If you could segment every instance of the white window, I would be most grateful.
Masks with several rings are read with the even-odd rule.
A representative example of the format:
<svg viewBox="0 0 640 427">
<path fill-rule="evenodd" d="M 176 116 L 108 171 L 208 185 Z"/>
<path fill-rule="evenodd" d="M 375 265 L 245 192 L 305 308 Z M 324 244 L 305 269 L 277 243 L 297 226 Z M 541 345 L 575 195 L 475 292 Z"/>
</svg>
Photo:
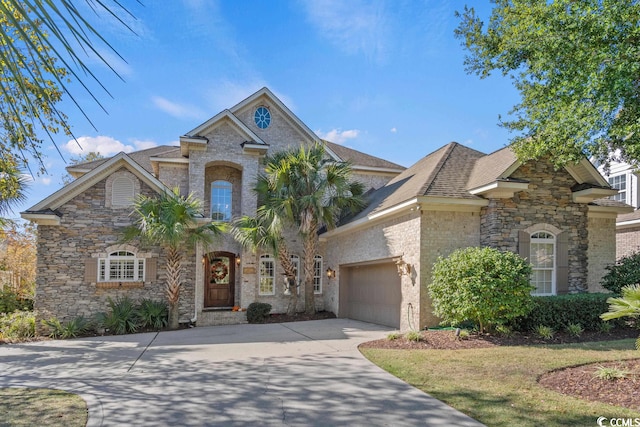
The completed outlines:
<svg viewBox="0 0 640 427">
<path fill-rule="evenodd" d="M 230 221 L 232 216 L 232 184 L 227 181 L 222 181 L 214 181 L 211 185 L 211 219 L 218 221 Z"/>
<path fill-rule="evenodd" d="M 126 251 L 117 251 L 109 254 L 108 258 L 100 258 L 98 261 L 98 282 L 113 281 L 123 282 L 144 281 L 145 263 L 143 258 L 137 258 L 134 253 Z"/>
<path fill-rule="evenodd" d="M 627 177 L 626 173 L 621 175 L 613 176 L 608 178 L 608 181 L 612 188 L 619 190 L 618 194 L 611 196 L 611 199 L 618 201 L 627 203 Z"/>
<path fill-rule="evenodd" d="M 314 258 L 314 274 L 313 278 L 314 294 L 321 294 L 322 292 L 323 265 L 323 258 L 317 254 Z"/>
<path fill-rule="evenodd" d="M 259 268 L 259 295 L 275 295 L 275 262 L 271 255 L 263 255 L 260 257 Z"/>
<path fill-rule="evenodd" d="M 132 205 L 135 195 L 135 185 L 132 179 L 128 177 L 123 176 L 119 176 L 114 179 L 112 183 L 112 196 L 111 205 L 115 207 L 127 207 Z"/>
<path fill-rule="evenodd" d="M 536 232 L 531 235 L 530 246 L 530 261 L 532 265 L 532 284 L 536 288 L 531 294 L 540 296 L 547 295 L 556 295 L 556 278 L 555 269 L 556 265 L 555 261 L 556 255 L 556 241 L 555 236 L 547 232 Z"/>
</svg>

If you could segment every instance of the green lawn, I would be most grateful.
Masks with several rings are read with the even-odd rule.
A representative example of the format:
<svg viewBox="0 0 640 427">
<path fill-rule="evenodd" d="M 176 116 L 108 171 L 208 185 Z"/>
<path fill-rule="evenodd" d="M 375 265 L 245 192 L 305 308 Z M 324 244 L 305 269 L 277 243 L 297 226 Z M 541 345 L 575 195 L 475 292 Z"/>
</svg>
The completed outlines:
<svg viewBox="0 0 640 427">
<path fill-rule="evenodd" d="M 566 396 L 539 386 L 537 380 L 543 373 L 560 368 L 597 362 L 639 358 L 640 352 L 634 349 L 634 339 L 551 346 L 510 346 L 463 350 L 390 350 L 362 348 L 362 353 L 371 361 L 401 379 L 489 426 L 536 426 L 595 426 L 597 418 L 601 416 L 611 418 L 640 417 L 639 412 L 619 407 L 586 401 Z"/>
<path fill-rule="evenodd" d="M 0 388 L 0 426 L 55 426 L 68 427 L 85 426 L 87 422 L 87 406 L 84 400 L 77 395 L 59 390 L 45 389 L 13 388 Z"/>
</svg>

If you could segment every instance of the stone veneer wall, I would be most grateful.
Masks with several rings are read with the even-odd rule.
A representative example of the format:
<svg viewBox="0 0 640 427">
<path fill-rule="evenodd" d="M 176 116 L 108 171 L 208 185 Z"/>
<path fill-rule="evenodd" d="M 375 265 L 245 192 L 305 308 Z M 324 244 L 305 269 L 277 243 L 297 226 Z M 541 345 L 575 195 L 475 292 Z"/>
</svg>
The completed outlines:
<svg viewBox="0 0 640 427">
<path fill-rule="evenodd" d="M 640 226 L 625 228 L 616 230 L 616 260 L 634 253 L 640 251 Z"/>
<path fill-rule="evenodd" d="M 412 316 L 411 326 L 415 327 L 422 324 L 419 314 L 421 310 L 421 283 L 417 278 L 421 277 L 420 250 L 420 215 L 416 210 L 403 215 L 389 219 L 371 226 L 331 238 L 326 243 L 325 270 L 328 266 L 336 271 L 336 278 L 329 280 L 324 300 L 328 310 L 338 314 L 339 304 L 339 297 L 340 269 L 351 264 L 381 260 L 388 260 L 393 257 L 402 256 L 403 260 L 412 266 L 412 276 L 402 276 L 401 282 L 402 292 L 401 320 L 400 329 L 405 330 L 410 329 L 408 316 Z M 410 312 L 409 305 L 414 309 Z"/>
<path fill-rule="evenodd" d="M 115 298 L 126 295 L 135 300 L 142 298 L 164 299 L 164 279 L 165 275 L 163 267 L 166 263 L 164 252 L 151 248 L 144 248 L 133 242 L 124 245 L 120 244 L 123 228 L 132 223 L 129 214 L 132 208 L 105 208 L 106 180 L 102 180 L 58 209 L 62 215 L 60 226 L 38 226 L 38 239 L 37 270 L 35 306 L 39 319 L 54 316 L 62 320 L 69 320 L 80 315 L 89 316 L 108 309 L 108 297 Z M 90 281 L 85 280 L 85 264 L 89 258 L 104 257 L 108 251 L 118 247 L 137 248 L 137 255 L 157 259 L 157 277 L 146 280 L 142 286 L 128 289 L 117 288 L 102 288 L 96 285 L 96 280 Z M 180 306 L 182 320 L 193 317 L 194 252 L 190 251 L 185 257 L 185 274 Z M 152 196 L 156 193 L 144 183 L 140 183 L 140 192 L 148 196 Z"/>
<path fill-rule="evenodd" d="M 422 211 L 421 245 L 421 260 L 420 281 L 423 295 L 421 309 L 421 328 L 425 326 L 435 326 L 439 324 L 439 319 L 433 314 L 428 291 L 428 285 L 432 279 L 432 267 L 439 257 L 446 257 L 457 249 L 480 245 L 480 212 Z"/>
<path fill-rule="evenodd" d="M 517 192 L 513 198 L 503 199 L 490 199 L 487 207 L 483 208 L 480 224 L 481 237 L 480 244 L 518 253 L 518 232 L 534 225 L 548 224 L 560 229 L 568 234 L 569 292 L 587 291 L 587 259 L 588 240 L 587 205 L 573 202 L 571 188 L 576 182 L 566 170 L 554 171 L 552 165 L 545 161 L 529 161 L 516 170 L 510 177 L 529 181 L 529 191 Z"/>
<path fill-rule="evenodd" d="M 600 284 L 602 278 L 606 272 L 605 267 L 615 263 L 614 255 L 616 251 L 615 217 L 607 218 L 594 217 L 590 215 L 588 219 L 589 242 L 588 255 L 588 279 L 587 283 L 589 292 L 607 292 Z"/>
</svg>

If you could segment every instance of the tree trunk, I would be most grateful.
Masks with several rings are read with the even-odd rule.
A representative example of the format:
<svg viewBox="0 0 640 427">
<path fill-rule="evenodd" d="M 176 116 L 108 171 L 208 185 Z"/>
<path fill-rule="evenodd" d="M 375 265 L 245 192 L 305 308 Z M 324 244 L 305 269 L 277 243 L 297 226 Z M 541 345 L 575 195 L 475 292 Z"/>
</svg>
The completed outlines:
<svg viewBox="0 0 640 427">
<path fill-rule="evenodd" d="M 312 226 L 310 232 L 305 234 L 304 239 L 304 246 L 303 250 L 304 258 L 304 283 L 305 305 L 305 314 L 313 314 L 316 312 L 315 303 L 314 287 L 313 283 L 314 271 L 315 257 L 317 250 L 317 226 Z"/>
<path fill-rule="evenodd" d="M 181 270 L 182 256 L 176 247 L 169 247 L 167 251 L 167 262 L 166 271 L 167 275 L 166 290 L 166 295 L 169 308 L 169 329 L 178 329 L 179 325 L 179 304 L 181 285 Z"/>
<path fill-rule="evenodd" d="M 291 281 L 288 285 L 291 292 L 288 303 L 287 312 L 288 315 L 294 315 L 296 314 L 298 299 L 298 283 L 295 283 L 295 269 L 290 257 L 286 244 L 282 241 L 279 245 L 278 252 L 278 257 L 286 275 Z"/>
</svg>

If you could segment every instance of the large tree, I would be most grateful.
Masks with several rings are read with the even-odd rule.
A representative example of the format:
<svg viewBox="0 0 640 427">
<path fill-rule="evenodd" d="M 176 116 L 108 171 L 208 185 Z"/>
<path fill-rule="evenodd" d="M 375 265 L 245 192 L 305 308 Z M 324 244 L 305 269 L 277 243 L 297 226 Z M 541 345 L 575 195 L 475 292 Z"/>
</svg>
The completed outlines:
<svg viewBox="0 0 640 427">
<path fill-rule="evenodd" d="M 640 161 L 640 6 L 638 0 L 565 0 L 543 1 L 517 0 L 491 0 L 494 5 L 487 26 L 473 8 L 465 7 L 464 12 L 456 14 L 462 19 L 455 32 L 469 52 L 465 62 L 467 71 L 483 78 L 497 70 L 506 76 L 510 76 L 521 95 L 521 102 L 514 106 L 510 117 L 500 123 L 517 134 L 513 139 L 514 149 L 522 161 L 550 155 L 557 166 L 576 161 L 587 155 L 606 162 L 617 149 L 624 161 Z"/>
<path fill-rule="evenodd" d="M 130 241 L 137 238 L 141 239 L 143 243 L 158 245 L 164 248 L 167 257 L 166 268 L 166 280 L 165 291 L 170 310 L 169 317 L 169 327 L 176 330 L 179 325 L 179 301 L 182 284 L 183 256 L 184 251 L 194 247 L 198 243 L 209 244 L 221 231 L 220 225 L 210 222 L 201 225 L 197 222 L 202 217 L 202 203 L 192 195 L 181 196 L 178 187 L 172 191 L 161 194 L 155 197 L 137 196 L 132 214 L 135 224 L 126 228 L 124 235 L 124 241 Z"/>
<path fill-rule="evenodd" d="M 351 180 L 351 165 L 347 162 L 338 162 L 328 157 L 323 144 L 318 143 L 308 146 L 302 146 L 273 154 L 265 159 L 265 172 L 258 177 L 256 188 L 259 195 L 263 195 L 260 201 L 266 209 L 274 211 L 278 217 L 290 225 L 296 227 L 303 243 L 303 266 L 305 309 L 306 313 L 315 313 L 315 302 L 313 281 L 315 257 L 318 251 L 319 232 L 324 226 L 328 229 L 335 227 L 341 214 L 347 211 L 353 211 L 363 206 L 363 185 L 359 182 Z"/>
<path fill-rule="evenodd" d="M 85 0 L 81 2 L 44 0 L 0 0 L 0 158 L 10 154 L 26 167 L 30 156 L 38 161 L 40 171 L 44 170 L 44 162 L 41 158 L 42 137 L 47 136 L 56 145 L 53 135 L 60 132 L 71 135 L 71 128 L 66 116 L 57 106 L 65 93 L 80 110 L 85 113 L 73 96 L 69 83 L 76 82 L 99 103 L 93 93 L 91 81 L 104 88 L 86 63 L 90 55 L 109 65 L 99 51 L 105 46 L 115 52 L 109 44 L 83 15 L 83 10 L 93 10 L 96 19 L 103 19 L 109 14 L 125 26 L 123 16 L 129 12 L 118 2 L 107 4 L 101 0 Z M 87 4 L 84 8 L 79 3 Z"/>
</svg>

